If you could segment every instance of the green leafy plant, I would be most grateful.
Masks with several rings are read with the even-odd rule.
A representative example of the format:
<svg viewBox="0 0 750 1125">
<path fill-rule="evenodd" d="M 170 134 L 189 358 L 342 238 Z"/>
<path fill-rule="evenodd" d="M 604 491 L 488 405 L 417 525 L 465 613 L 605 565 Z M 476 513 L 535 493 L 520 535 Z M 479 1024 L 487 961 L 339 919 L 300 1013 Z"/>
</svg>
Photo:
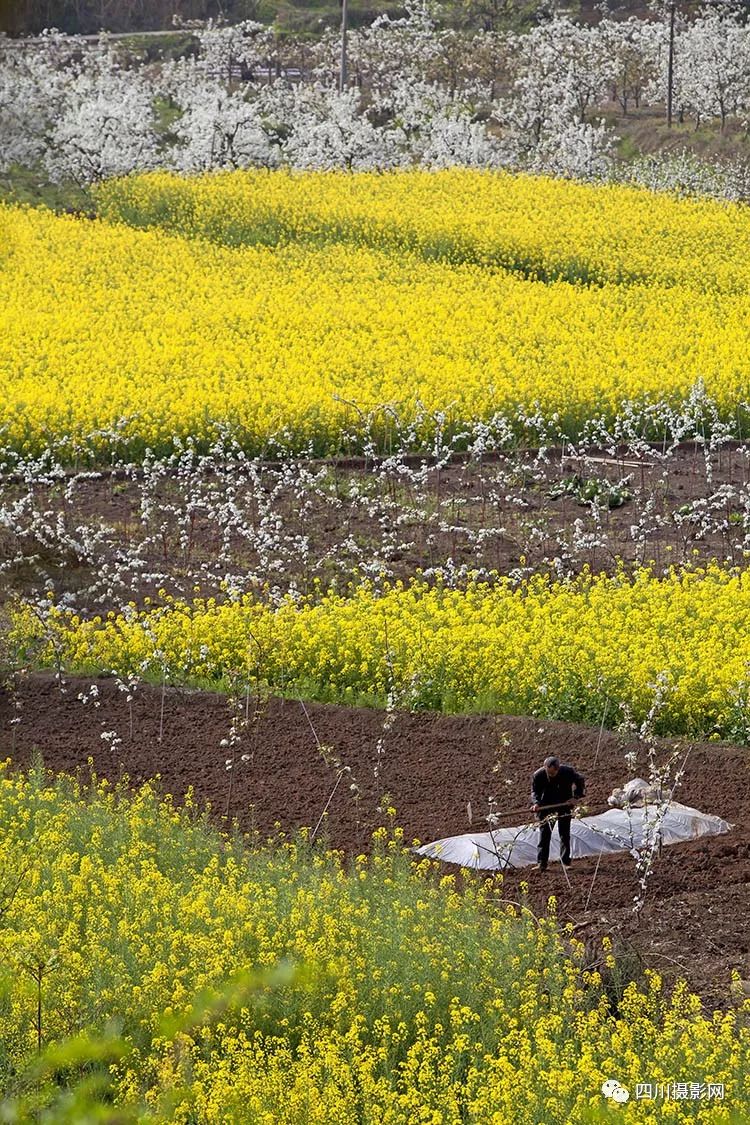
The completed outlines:
<svg viewBox="0 0 750 1125">
<path fill-rule="evenodd" d="M 632 499 L 632 493 L 623 482 L 613 483 L 605 479 L 592 477 L 586 478 L 577 473 L 566 477 L 554 485 L 549 491 L 549 497 L 555 499 L 570 495 L 579 505 L 584 506 L 596 501 L 602 506 L 614 509 L 621 507 L 628 501 Z"/>
</svg>

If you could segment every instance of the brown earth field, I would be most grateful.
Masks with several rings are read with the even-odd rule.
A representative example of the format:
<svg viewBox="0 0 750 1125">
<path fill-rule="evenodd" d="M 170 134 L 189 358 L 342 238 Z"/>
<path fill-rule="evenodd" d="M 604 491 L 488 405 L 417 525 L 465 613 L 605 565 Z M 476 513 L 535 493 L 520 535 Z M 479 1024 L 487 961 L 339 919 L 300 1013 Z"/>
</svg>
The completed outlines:
<svg viewBox="0 0 750 1125">
<path fill-rule="evenodd" d="M 226 696 L 167 687 L 162 703 L 162 689 L 140 686 L 133 702 L 131 740 L 129 706 L 111 678 L 66 678 L 62 694 L 50 674 L 34 674 L 21 679 L 15 703 L 5 688 L 0 695 L 0 755 L 23 767 L 40 751 L 45 765 L 55 771 L 89 773 L 89 758 L 97 774 L 115 780 L 126 774 L 133 785 L 158 775 L 161 788 L 179 800 L 190 786 L 218 824 L 235 818 L 241 830 L 258 830 L 263 836 L 317 824 L 327 805 L 321 836 L 349 854 L 368 850 L 373 829 L 384 820 L 378 809 L 378 793 L 387 792 L 408 840 L 428 841 L 469 830 L 467 805 L 471 803 L 474 829 L 482 828 L 490 797 L 498 797 L 500 809 L 527 808 L 530 774 L 550 752 L 575 765 L 587 778 L 586 804 L 592 812 L 601 811 L 612 788 L 628 779 L 623 753 L 630 748 L 613 732 L 548 720 L 486 715 L 459 716 L 398 712 L 385 738 L 378 787 L 375 780 L 376 745 L 384 733 L 385 712 L 276 699 L 265 702 L 238 752 L 252 757 L 228 772 L 221 740 L 229 734 L 230 712 Z M 730 834 L 665 848 L 655 867 L 639 922 L 631 910 L 636 888 L 634 861 L 627 855 L 602 857 L 597 873 L 594 859 L 574 862 L 569 883 L 560 865 L 541 875 L 529 869 L 504 875 L 498 898 L 526 904 L 538 914 L 546 911 L 548 895 L 555 895 L 559 919 L 573 923 L 575 935 L 587 945 L 591 965 L 601 956 L 601 937 L 610 935 L 624 963 L 636 976 L 646 968 L 658 969 L 668 982 L 683 975 L 709 1008 L 729 1005 L 731 970 L 750 979 L 750 750 L 724 743 L 679 743 L 686 760 L 684 778 L 676 799 L 729 820 L 734 826 Z M 335 790 L 338 766 L 325 761 L 318 742 L 350 769 Z M 99 690 L 99 707 L 77 699 L 95 681 Z M 122 742 L 113 753 L 101 739 L 102 731 L 116 730 Z M 659 749 L 667 755 L 679 744 L 665 739 Z M 644 768 L 644 748 L 639 746 L 639 772 Z M 523 823 L 523 815 L 504 823 Z M 360 788 L 357 800 L 348 786 Z"/>
<path fill-rule="evenodd" d="M 292 579 L 306 593 L 313 579 L 347 581 L 363 559 L 380 558 L 393 578 L 408 581 L 419 568 L 444 566 L 449 558 L 459 567 L 495 569 L 505 575 L 519 566 L 548 572 L 551 559 L 570 548 L 569 568 L 613 571 L 620 564 L 703 565 L 713 558 L 744 566 L 748 532 L 745 510 L 738 496 L 720 503 L 709 530 L 698 519 L 684 518 L 684 511 L 727 488 L 745 489 L 750 479 L 750 445 L 735 441 L 709 455 L 695 441 L 676 448 L 667 460 L 591 451 L 591 462 L 551 447 L 548 462 L 535 468 L 535 450 L 512 457 L 488 456 L 480 462 L 458 454 L 447 467 L 430 469 L 420 492 L 398 478 L 377 480 L 362 457 L 303 463 L 311 472 L 328 469 L 328 481 L 322 493 L 311 492 L 304 503 L 288 486 L 270 502 L 270 492 L 278 483 L 273 464 L 256 496 L 240 489 L 236 500 L 249 526 L 257 530 L 263 516 L 278 520 L 277 543 L 261 560 L 255 545 L 233 533 L 229 539 L 231 562 L 219 563 L 224 532 L 210 506 L 182 496 L 177 479 L 166 477 L 155 490 L 150 520 L 140 517 L 142 481 L 106 471 L 78 482 L 73 501 L 64 501 L 60 486 L 34 485 L 36 508 L 50 528 L 61 526 L 76 541 L 81 527 L 112 529 L 106 545 L 100 543 L 96 559 L 81 559 L 65 539 L 45 538 L 0 526 L 0 603 L 15 594 L 27 595 L 51 580 L 57 593 L 75 592 L 80 606 L 92 614 L 117 607 L 121 589 L 108 598 L 86 592 L 104 562 L 111 567 L 135 550 L 140 569 L 126 572 L 127 596 L 140 604 L 167 585 L 172 593 L 215 595 L 226 569 L 272 571 L 273 580 L 286 586 Z M 595 511 L 593 505 L 555 490 L 576 474 L 609 487 L 624 481 L 633 494 L 618 508 Z M 28 481 L 0 478 L 0 501 L 12 505 L 29 491 Z M 643 542 L 632 534 L 648 504 L 648 534 Z M 581 527 L 584 544 L 574 550 L 570 540 L 576 523 Z M 412 468 L 428 463 L 428 458 L 407 457 Z M 354 556 L 346 542 L 354 539 L 362 553 Z M 364 498 L 349 496 L 353 487 L 364 489 Z M 393 541 L 384 545 L 384 527 Z"/>
</svg>

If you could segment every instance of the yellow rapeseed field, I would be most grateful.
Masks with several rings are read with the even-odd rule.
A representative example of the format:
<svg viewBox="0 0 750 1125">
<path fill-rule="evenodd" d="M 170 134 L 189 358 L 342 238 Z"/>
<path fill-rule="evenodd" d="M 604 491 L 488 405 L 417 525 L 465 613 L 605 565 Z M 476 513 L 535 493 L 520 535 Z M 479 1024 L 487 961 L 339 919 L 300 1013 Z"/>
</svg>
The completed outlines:
<svg viewBox="0 0 750 1125">
<path fill-rule="evenodd" d="M 286 447 L 327 452 L 340 448 L 348 431 L 356 446 L 373 411 L 381 427 L 396 415 L 403 423 L 443 411 L 455 433 L 470 421 L 537 408 L 573 435 L 593 416 L 615 417 L 626 403 L 668 399 L 679 403 L 700 379 L 728 417 L 735 417 L 739 400 L 750 398 L 750 304 L 746 295 L 654 285 L 583 287 L 561 281 L 545 284 L 471 263 L 454 264 L 352 245 L 226 248 L 200 240 L 4 207 L 0 211 L 0 368 L 4 392 L 0 405 L 0 443 L 17 451 L 36 452 L 55 442 L 67 458 L 84 451 L 103 457 L 114 449 L 138 457 L 147 446 L 159 452 L 172 448 L 175 437 L 205 444 L 226 428 L 248 449 L 258 452 L 275 436 Z"/>
<path fill-rule="evenodd" d="M 658 729 L 666 733 L 742 736 L 750 685 L 750 571 L 728 571 L 714 564 L 704 570 L 674 571 L 664 580 L 643 569 L 632 576 L 585 575 L 566 582 L 536 576 L 514 587 L 508 580 L 472 583 L 465 589 L 450 589 L 419 580 L 387 586 L 378 594 L 367 582 L 347 594 L 321 593 L 300 602 L 286 600 L 276 609 L 247 595 L 236 600 L 179 602 L 168 597 L 161 608 L 139 612 L 134 608 L 87 620 L 54 609 L 45 628 L 25 610 L 16 617 L 15 636 L 24 660 L 41 645 L 42 659 L 51 661 L 54 651 L 67 666 L 84 670 L 111 668 L 179 680 L 218 681 L 231 675 L 250 682 L 261 676 L 274 688 L 342 702 L 384 697 L 393 688 L 406 704 L 455 711 L 482 709 L 599 722 L 604 698 L 610 699 L 610 715 L 617 717 L 617 704 L 625 703 L 637 718 L 643 718 L 660 690 L 664 695 Z"/>
<path fill-rule="evenodd" d="M 643 281 L 683 285 L 706 292 L 748 292 L 750 288 L 750 211 L 743 206 L 706 200 L 679 200 L 638 188 L 613 185 L 594 186 L 550 178 L 461 169 L 436 172 L 418 170 L 390 173 L 225 172 L 187 179 L 163 172 L 103 183 L 96 194 L 104 215 L 138 225 L 167 227 L 187 235 L 205 236 L 230 245 L 290 239 L 345 240 L 385 248 L 415 249 L 425 256 L 517 268 L 547 277 L 618 283 Z"/>
<path fill-rule="evenodd" d="M 343 857 L 301 837 L 272 843 L 220 836 L 188 797 L 184 811 L 154 792 L 12 772 L 0 765 L 0 1120 L 93 1121 L 113 1107 L 119 1121 L 349 1125 L 579 1125 L 612 1117 L 642 1123 L 697 1121 L 728 1125 L 750 1100 L 750 1002 L 708 1016 L 683 984 L 670 995 L 655 972 L 627 984 L 607 943 L 593 972 L 571 930 L 528 910 L 522 883 L 515 904 L 501 901 L 498 881 L 439 879 L 428 862 L 416 864 L 398 829 L 377 831 L 370 856 Z M 573 436 L 590 420 L 663 399 L 677 406 L 700 380 L 728 418 L 750 397 L 750 215 L 741 208 L 658 197 L 636 190 L 456 170 L 369 176 L 245 173 L 181 180 L 161 173 L 99 187 L 100 222 L 0 205 L 0 449 L 28 454 L 51 447 L 68 460 L 169 451 L 181 439 L 203 446 L 227 432 L 251 452 L 286 449 L 332 452 L 418 419 L 420 439 L 445 415 L 454 434 L 485 418 L 536 411 Z M 451 711 L 489 710 L 586 721 L 646 716 L 658 696 L 657 732 L 748 739 L 750 572 L 712 564 L 703 569 L 510 579 L 369 581 L 300 598 L 235 594 L 181 601 L 166 593 L 89 620 L 54 605 L 19 604 L 2 642 L 9 669 L 43 664 L 242 689 L 257 686 L 345 703 L 374 702 Z M 600 1088 L 610 1078 L 634 1090 L 639 1082 L 720 1084 L 725 1100 L 606 1103 Z"/>
<path fill-rule="evenodd" d="M 549 916 L 499 901 L 499 884 L 466 878 L 460 893 L 450 875 L 437 882 L 428 863 L 413 864 L 398 830 L 378 830 L 372 855 L 343 859 L 302 839 L 273 846 L 224 840 L 189 806 L 181 811 L 146 787 L 134 796 L 101 782 L 81 788 L 70 779 L 12 775 L 0 768 L 0 853 L 6 878 L 0 944 L 0 1114 L 5 1121 L 79 1122 L 105 1119 L 123 1122 L 362 1125 L 583 1125 L 610 1115 L 600 1086 L 613 1077 L 631 1090 L 630 1104 L 612 1108 L 620 1121 L 645 1123 L 695 1121 L 728 1125 L 750 1094 L 748 1005 L 708 1015 L 682 985 L 670 994 L 652 972 L 641 988 L 623 980 L 609 944 L 599 951 L 600 970 L 586 970 L 583 948 Z M 701 1101 L 636 1101 L 636 1083 L 694 1082 L 704 1088 Z M 707 1098 L 708 1084 L 722 1089 L 723 1098 Z"/>
</svg>

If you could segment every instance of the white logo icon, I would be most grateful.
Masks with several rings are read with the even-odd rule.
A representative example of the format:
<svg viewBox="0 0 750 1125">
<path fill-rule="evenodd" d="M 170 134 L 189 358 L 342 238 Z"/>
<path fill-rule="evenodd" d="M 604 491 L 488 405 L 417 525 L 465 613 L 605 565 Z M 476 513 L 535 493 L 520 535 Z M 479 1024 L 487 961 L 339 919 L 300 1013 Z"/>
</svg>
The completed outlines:
<svg viewBox="0 0 750 1125">
<path fill-rule="evenodd" d="M 617 1103 L 623 1104 L 629 1100 L 629 1092 L 627 1088 L 621 1085 L 618 1080 L 610 1079 L 603 1083 L 601 1089 L 603 1095 L 607 1098 Z"/>
</svg>

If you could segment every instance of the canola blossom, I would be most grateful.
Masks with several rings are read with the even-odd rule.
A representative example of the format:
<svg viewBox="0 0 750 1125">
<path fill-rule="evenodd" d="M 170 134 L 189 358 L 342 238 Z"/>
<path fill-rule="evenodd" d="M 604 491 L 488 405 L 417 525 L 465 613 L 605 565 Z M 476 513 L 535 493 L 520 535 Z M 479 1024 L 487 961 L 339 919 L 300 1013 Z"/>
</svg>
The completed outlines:
<svg viewBox="0 0 750 1125">
<path fill-rule="evenodd" d="M 658 693 L 664 695 L 656 729 L 661 733 L 747 738 L 746 706 L 750 687 L 750 572 L 711 566 L 704 570 L 676 571 L 660 579 L 647 570 L 611 576 L 586 574 L 565 582 L 535 576 L 515 586 L 508 580 L 470 583 L 464 590 L 418 581 L 388 585 L 379 593 L 366 582 L 345 595 L 330 592 L 298 601 L 288 598 L 275 608 L 246 594 L 235 600 L 167 600 L 161 608 L 138 611 L 133 604 L 124 612 L 88 620 L 54 608 L 43 624 L 27 610 L 17 613 L 13 634 L 22 659 L 50 661 L 54 654 L 69 668 L 90 671 L 105 668 L 188 681 L 219 683 L 232 677 L 335 702 L 374 702 L 394 692 L 404 705 L 450 711 L 484 710 L 599 723 L 603 698 L 626 706 L 642 720 Z"/>
<path fill-rule="evenodd" d="M 680 285 L 695 291 L 747 293 L 750 288 L 750 212 L 745 206 L 708 200 L 680 199 L 634 187 L 584 184 L 552 178 L 455 168 L 437 172 L 420 170 L 380 173 L 235 171 L 187 178 L 164 172 L 107 181 L 95 191 L 103 216 L 138 226 L 155 226 L 232 245 L 294 241 L 346 241 L 390 250 L 413 250 L 425 257 L 511 269 L 545 280 L 560 279 L 598 285 L 606 283 Z"/>
<path fill-rule="evenodd" d="M 25 454 L 37 454 L 52 444 L 68 459 L 118 454 L 138 458 L 149 448 L 163 454 L 189 438 L 201 447 L 227 432 L 252 453 L 277 448 L 328 453 L 361 446 L 373 432 L 380 443 L 418 422 L 413 441 L 424 440 L 438 424 L 457 436 L 474 423 L 501 415 L 523 429 L 519 419 L 538 412 L 570 436 L 580 433 L 592 417 L 614 420 L 630 407 L 666 401 L 678 407 L 700 381 L 726 418 L 737 419 L 739 403 L 750 398 L 750 304 L 744 294 L 713 292 L 698 295 L 688 287 L 546 284 L 470 263 L 453 264 L 351 245 L 228 248 L 177 236 L 5 207 L 0 209 L 0 366 L 5 394 L 0 405 L 0 445 Z"/>
<path fill-rule="evenodd" d="M 708 1015 L 682 984 L 670 994 L 652 971 L 641 987 L 623 981 L 607 938 L 601 951 L 602 972 L 585 968 L 584 947 L 547 917 L 499 900 L 497 884 L 466 877 L 459 893 L 451 876 L 437 880 L 428 863 L 413 864 L 398 829 L 377 831 L 372 855 L 350 858 L 310 845 L 305 837 L 273 844 L 222 838 L 189 802 L 180 810 L 146 786 L 134 795 L 101 781 L 82 788 L 70 778 L 12 774 L 0 768 L 0 852 L 4 870 L 22 873 L 13 895 L 6 896 L 0 940 L 0 1039 L 1 1115 L 14 1120 L 95 1120 L 106 1109 L 120 1121 L 344 1125 L 411 1125 L 581 1123 L 600 1119 L 607 1110 L 601 1085 L 614 1077 L 632 1092 L 644 1080 L 722 1085 L 723 1100 L 668 1101 L 658 1104 L 658 1122 L 728 1122 L 750 1095 L 750 1004 Z M 657 1122 L 657 1107 L 632 1099 L 616 1111 L 621 1121 Z M 107 1068 L 106 1042 L 114 1018 L 120 1047 Z M 59 1115 L 41 1108 L 54 1100 L 60 1082 Z"/>
</svg>

